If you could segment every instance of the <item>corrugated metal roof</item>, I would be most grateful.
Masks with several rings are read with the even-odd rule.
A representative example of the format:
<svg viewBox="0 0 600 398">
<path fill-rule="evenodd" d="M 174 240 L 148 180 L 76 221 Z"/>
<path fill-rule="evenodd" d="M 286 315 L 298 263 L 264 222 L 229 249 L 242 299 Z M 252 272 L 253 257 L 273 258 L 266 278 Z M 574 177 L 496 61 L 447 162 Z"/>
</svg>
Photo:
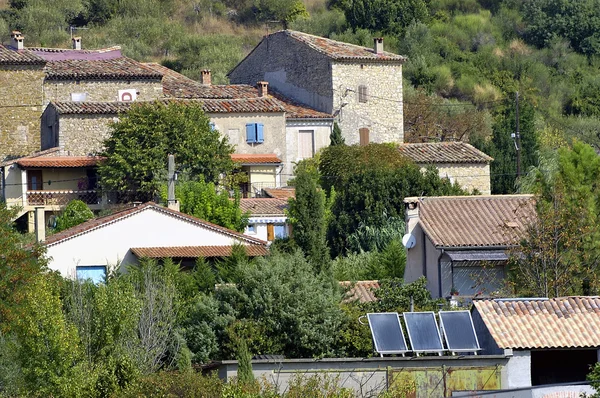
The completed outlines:
<svg viewBox="0 0 600 398">
<path fill-rule="evenodd" d="M 243 165 L 250 164 L 278 164 L 282 163 L 281 159 L 275 154 L 230 154 L 231 158 L 234 162 L 239 163 Z"/>
<path fill-rule="evenodd" d="M 156 247 L 130 248 L 133 254 L 140 258 L 144 257 L 149 258 L 177 258 L 220 257 L 227 257 L 231 255 L 234 246 L 182 246 L 178 247 Z M 252 257 L 269 255 L 267 246 L 259 245 L 246 245 L 244 247 L 248 256 Z"/>
<path fill-rule="evenodd" d="M 285 215 L 285 211 L 288 207 L 288 203 L 286 199 L 266 198 L 242 198 L 240 201 L 240 207 L 243 212 L 249 212 L 253 216 L 280 216 Z"/>
<path fill-rule="evenodd" d="M 481 196 L 463 196 L 441 197 L 405 198 L 405 203 L 414 202 L 419 208 L 419 221 L 426 234 L 435 246 L 448 248 L 457 247 L 487 247 L 491 246 L 504 247 L 515 245 L 525 231 L 527 226 L 536 216 L 534 199 L 532 195 L 483 195 Z"/>
<path fill-rule="evenodd" d="M 546 299 L 484 300 L 474 300 L 474 307 L 479 313 L 488 330 L 500 348 L 526 349 L 539 348 L 557 348 L 600 347 L 600 297 L 565 297 L 564 298 Z"/>
<path fill-rule="evenodd" d="M 23 167 L 58 168 L 63 168 L 86 167 L 95 166 L 100 162 L 105 159 L 104 157 L 94 156 L 58 156 L 54 157 L 42 157 L 26 158 L 17 160 L 16 163 Z"/>
<path fill-rule="evenodd" d="M 416 163 L 425 163 L 429 164 L 434 163 L 489 163 L 494 159 L 466 142 L 440 142 L 438 143 L 407 143 L 401 144 L 398 148 L 401 154 L 411 159 Z"/>
</svg>

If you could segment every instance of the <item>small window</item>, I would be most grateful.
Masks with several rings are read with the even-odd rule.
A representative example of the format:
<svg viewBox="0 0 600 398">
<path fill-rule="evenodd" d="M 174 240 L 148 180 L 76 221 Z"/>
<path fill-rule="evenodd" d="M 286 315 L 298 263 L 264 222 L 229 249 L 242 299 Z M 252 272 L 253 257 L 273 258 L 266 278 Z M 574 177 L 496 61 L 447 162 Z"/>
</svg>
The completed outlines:
<svg viewBox="0 0 600 398">
<path fill-rule="evenodd" d="M 246 139 L 247 143 L 264 143 L 264 125 L 261 123 L 250 123 L 246 125 Z"/>
<path fill-rule="evenodd" d="M 359 131 L 359 142 L 360 146 L 365 146 L 369 144 L 369 129 L 367 128 L 360 128 Z"/>
<path fill-rule="evenodd" d="M 368 99 L 368 95 L 367 88 L 365 85 L 360 85 L 358 88 L 359 98 L 359 102 L 364 103 L 366 103 Z"/>
<path fill-rule="evenodd" d="M 76 266 L 76 276 L 78 280 L 82 281 L 89 280 L 95 284 L 104 283 L 106 279 L 106 266 Z"/>
<path fill-rule="evenodd" d="M 275 238 L 280 239 L 286 238 L 287 237 L 287 233 L 286 228 L 284 224 L 275 224 L 274 227 L 274 232 Z"/>
<path fill-rule="evenodd" d="M 210 131 L 215 131 L 216 129 L 215 123 L 214 122 L 210 122 L 209 125 Z"/>
<path fill-rule="evenodd" d="M 256 234 L 256 228 L 255 224 L 249 224 L 246 228 L 245 233 L 248 234 Z"/>
</svg>

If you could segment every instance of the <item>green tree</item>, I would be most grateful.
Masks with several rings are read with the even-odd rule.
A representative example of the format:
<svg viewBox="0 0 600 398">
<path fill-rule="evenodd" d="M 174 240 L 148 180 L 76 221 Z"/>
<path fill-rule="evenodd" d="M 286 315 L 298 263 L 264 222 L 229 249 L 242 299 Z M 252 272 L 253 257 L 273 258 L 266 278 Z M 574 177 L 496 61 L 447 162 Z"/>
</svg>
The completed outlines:
<svg viewBox="0 0 600 398">
<path fill-rule="evenodd" d="M 121 115 L 119 121 L 112 124 L 112 134 L 105 142 L 105 150 L 103 154 L 108 159 L 101 164 L 98 171 L 102 188 L 109 191 L 119 191 L 130 199 L 145 200 L 153 199 L 166 176 L 167 154 L 174 154 L 182 172 L 194 178 L 203 178 L 209 182 L 216 182 L 220 174 L 232 170 L 233 164 L 229 156 L 233 151 L 233 147 L 215 130 L 211 129 L 208 118 L 204 113 L 199 102 L 172 102 L 166 103 L 156 102 L 149 104 L 133 104 L 129 111 Z"/>
<path fill-rule="evenodd" d="M 335 123 L 334 121 L 334 126 L 331 134 L 330 135 L 330 145 L 334 146 L 339 145 L 343 145 L 345 144 L 345 140 L 342 135 L 341 129 L 336 121 Z"/>
<path fill-rule="evenodd" d="M 239 232 L 243 231 L 247 224 L 248 214 L 243 212 L 240 208 L 240 195 L 239 191 L 235 191 L 233 200 L 230 200 L 229 193 L 224 190 L 217 192 L 217 188 L 213 182 L 195 181 L 180 181 L 177 182 L 175 189 L 175 195 L 180 204 L 180 211 L 193 216 Z M 166 186 L 162 186 L 161 194 L 163 202 L 166 202 Z"/>
<path fill-rule="evenodd" d="M 324 191 L 319 187 L 315 178 L 304 166 L 300 165 L 295 169 L 295 198 L 289 199 L 289 214 L 294 233 L 292 238 L 303 251 L 317 272 L 323 271 L 325 266 L 329 264 L 329 255 L 326 243 L 325 196 Z"/>
<path fill-rule="evenodd" d="M 430 293 L 427 289 L 427 282 L 424 276 L 411 283 L 404 283 L 402 279 L 390 279 L 381 281 L 380 288 L 374 292 L 378 300 L 370 304 L 370 310 L 377 312 L 406 312 L 411 310 L 411 300 L 415 311 L 434 311 L 438 310 L 438 303 L 444 302 L 444 300 L 433 300 Z"/>
<path fill-rule="evenodd" d="M 80 224 L 95 217 L 94 214 L 87 205 L 83 201 L 79 200 L 71 200 L 67 205 L 58 218 L 57 223 L 55 228 L 55 232 L 59 232 L 72 227 Z"/>
</svg>

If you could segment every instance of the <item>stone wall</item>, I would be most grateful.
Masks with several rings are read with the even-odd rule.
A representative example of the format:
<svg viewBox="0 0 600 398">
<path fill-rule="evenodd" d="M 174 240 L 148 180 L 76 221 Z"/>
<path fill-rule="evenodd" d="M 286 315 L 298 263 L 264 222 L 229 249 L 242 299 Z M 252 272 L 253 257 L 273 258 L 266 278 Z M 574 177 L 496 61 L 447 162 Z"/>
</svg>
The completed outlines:
<svg viewBox="0 0 600 398">
<path fill-rule="evenodd" d="M 464 189 L 471 192 L 476 188 L 480 194 L 487 195 L 491 195 L 490 170 L 490 164 L 478 164 L 470 163 L 468 164 L 436 164 L 437 169 L 438 167 L 440 177 L 448 177 L 452 183 L 456 182 Z M 425 170 L 425 166 L 420 170 Z"/>
<path fill-rule="evenodd" d="M 50 125 L 43 123 L 42 136 L 42 141 L 50 147 L 57 146 L 52 144 L 52 139 L 45 137 L 50 137 L 53 133 L 53 129 L 58 132 L 58 146 L 62 148 L 62 155 L 82 156 L 99 153 L 103 148 L 103 141 L 110 136 L 110 130 L 109 123 L 115 119 L 117 115 L 60 115 L 59 119 L 53 118 L 53 113 L 50 106 L 45 113 L 43 120 L 54 121 L 55 124 Z"/>
<path fill-rule="evenodd" d="M 71 101 L 71 93 L 87 93 L 86 101 L 105 101 L 110 102 L 118 100 L 118 91 L 126 89 L 134 89 L 139 93 L 137 97 L 137 101 L 151 101 L 163 97 L 162 86 L 161 80 L 157 79 L 155 80 L 119 81 L 120 80 L 110 81 L 90 81 L 86 80 L 78 81 L 62 81 L 48 80 L 44 81 L 44 98 L 45 104 L 51 101 Z"/>
<path fill-rule="evenodd" d="M 42 88 L 44 76 L 43 65 L 37 66 L 21 66 L 17 67 L 1 66 L 0 71 L 0 160 L 30 153 L 40 149 L 40 118 L 43 108 L 43 93 Z"/>
<path fill-rule="evenodd" d="M 381 143 L 386 142 L 403 143 L 403 118 L 402 65 L 398 63 L 367 63 L 333 62 L 332 67 L 332 76 L 334 112 L 339 110 L 338 117 L 338 122 L 347 145 L 359 144 L 359 129 L 364 128 L 369 129 L 369 142 Z M 359 102 L 359 89 L 361 85 L 366 87 L 366 102 Z"/>
<path fill-rule="evenodd" d="M 229 75 L 231 83 L 255 85 L 259 81 L 269 81 L 269 88 L 274 88 L 285 96 L 296 100 L 323 112 L 332 113 L 333 109 L 333 97 L 331 77 L 331 62 L 329 58 L 281 32 L 266 37 L 259 44 Z"/>
</svg>

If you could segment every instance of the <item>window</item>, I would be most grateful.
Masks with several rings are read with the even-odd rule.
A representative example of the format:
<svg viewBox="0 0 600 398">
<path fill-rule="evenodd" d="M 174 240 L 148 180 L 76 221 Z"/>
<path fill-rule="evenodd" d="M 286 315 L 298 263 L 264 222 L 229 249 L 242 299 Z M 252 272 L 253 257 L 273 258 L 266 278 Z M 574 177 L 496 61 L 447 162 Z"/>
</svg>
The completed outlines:
<svg viewBox="0 0 600 398">
<path fill-rule="evenodd" d="M 256 234 L 256 228 L 255 224 L 249 224 L 246 228 L 245 233 L 248 234 Z"/>
<path fill-rule="evenodd" d="M 359 98 L 359 102 L 362 103 L 366 103 L 368 99 L 367 87 L 364 85 L 359 85 L 358 90 Z"/>
<path fill-rule="evenodd" d="M 367 128 L 360 128 L 359 131 L 359 142 L 360 146 L 365 146 L 369 144 L 369 129 Z"/>
<path fill-rule="evenodd" d="M 28 185 L 28 190 L 43 190 L 42 170 L 29 170 L 27 171 Z"/>
<path fill-rule="evenodd" d="M 313 130 L 300 130 L 298 136 L 298 157 L 300 160 L 303 159 L 312 158 L 314 155 L 314 134 Z"/>
<path fill-rule="evenodd" d="M 77 279 L 83 281 L 87 280 L 91 280 L 91 282 L 95 284 L 104 283 L 106 279 L 106 266 L 76 266 L 76 275 Z"/>
<path fill-rule="evenodd" d="M 246 125 L 246 142 L 250 144 L 251 143 L 264 143 L 264 125 L 261 123 L 250 123 Z"/>
<path fill-rule="evenodd" d="M 284 224 L 275 224 L 274 227 L 274 232 L 275 238 L 280 239 L 285 238 L 287 237 L 287 233 L 286 228 Z"/>
<path fill-rule="evenodd" d="M 210 131 L 214 131 L 216 130 L 216 126 L 214 122 L 210 122 L 209 125 Z"/>
</svg>

